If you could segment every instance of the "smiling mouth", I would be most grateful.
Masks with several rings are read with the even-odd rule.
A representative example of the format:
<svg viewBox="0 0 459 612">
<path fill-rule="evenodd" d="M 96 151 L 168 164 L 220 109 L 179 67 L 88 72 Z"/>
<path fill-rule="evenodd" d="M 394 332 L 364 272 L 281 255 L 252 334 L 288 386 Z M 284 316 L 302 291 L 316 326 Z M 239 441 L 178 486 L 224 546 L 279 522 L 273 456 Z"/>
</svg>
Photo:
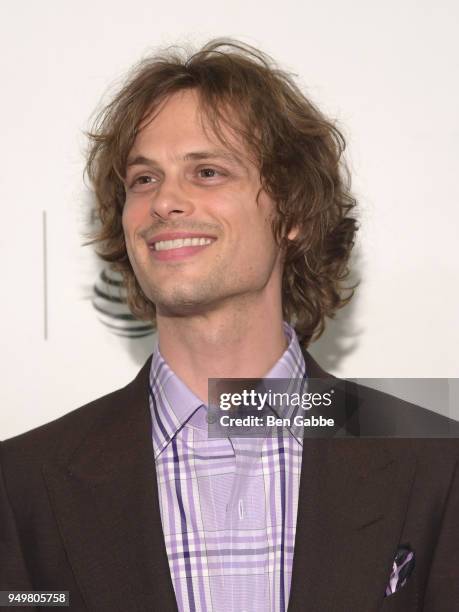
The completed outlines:
<svg viewBox="0 0 459 612">
<path fill-rule="evenodd" d="M 210 247 L 217 239 L 203 238 L 205 237 L 199 238 L 188 238 L 171 240 L 159 241 L 148 246 L 154 259 L 158 261 L 167 262 L 172 262 L 181 260 L 193 256 Z"/>
<path fill-rule="evenodd" d="M 183 238 L 179 239 L 167 240 L 158 241 L 150 245 L 150 248 L 155 251 L 166 251 L 179 249 L 187 247 L 193 247 L 206 246 L 210 244 L 216 240 L 212 238 L 202 237 L 194 237 L 192 238 Z"/>
</svg>

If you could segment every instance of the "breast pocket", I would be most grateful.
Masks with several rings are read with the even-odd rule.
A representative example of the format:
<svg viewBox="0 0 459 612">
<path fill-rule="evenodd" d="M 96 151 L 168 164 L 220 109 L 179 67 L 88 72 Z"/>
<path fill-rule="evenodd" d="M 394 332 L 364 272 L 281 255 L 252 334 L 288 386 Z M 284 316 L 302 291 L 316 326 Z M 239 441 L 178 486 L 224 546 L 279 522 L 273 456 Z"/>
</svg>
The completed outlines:
<svg viewBox="0 0 459 612">
<path fill-rule="evenodd" d="M 414 572 L 409 578 L 404 586 L 398 591 L 384 598 L 384 600 L 380 608 L 380 612 L 419 612 L 420 608 L 418 608 L 418 596 Z"/>
</svg>

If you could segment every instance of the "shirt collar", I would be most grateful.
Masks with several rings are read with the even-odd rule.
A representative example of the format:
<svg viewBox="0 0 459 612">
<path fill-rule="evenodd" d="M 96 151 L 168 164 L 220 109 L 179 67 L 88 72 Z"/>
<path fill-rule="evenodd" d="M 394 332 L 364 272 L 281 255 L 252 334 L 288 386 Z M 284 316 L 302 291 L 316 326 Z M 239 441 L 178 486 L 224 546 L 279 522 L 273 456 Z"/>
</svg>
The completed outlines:
<svg viewBox="0 0 459 612">
<path fill-rule="evenodd" d="M 205 419 L 207 407 L 188 387 L 169 366 L 161 354 L 157 343 L 152 358 L 149 380 L 149 400 L 152 422 L 153 445 L 155 459 L 166 447 L 175 435 L 191 420 L 194 426 L 204 430 L 207 426 Z M 288 344 L 287 348 L 279 359 L 263 378 L 301 379 L 306 376 L 306 368 L 300 345 L 294 328 L 287 322 L 283 320 L 283 328 Z M 204 410 L 199 411 L 202 406 Z"/>
</svg>

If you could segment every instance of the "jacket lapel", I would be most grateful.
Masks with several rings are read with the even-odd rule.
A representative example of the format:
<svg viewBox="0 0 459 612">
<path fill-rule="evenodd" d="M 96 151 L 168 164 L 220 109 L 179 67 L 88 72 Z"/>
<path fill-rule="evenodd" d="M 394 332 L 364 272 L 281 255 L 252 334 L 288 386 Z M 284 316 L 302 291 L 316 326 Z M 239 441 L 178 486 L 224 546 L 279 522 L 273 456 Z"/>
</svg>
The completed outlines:
<svg viewBox="0 0 459 612">
<path fill-rule="evenodd" d="M 342 439 L 304 439 L 298 511 L 291 589 L 288 612 L 299 612 L 305 609 L 339 612 L 346 610 L 376 610 L 381 603 L 390 573 L 394 552 L 397 548 L 402 528 L 416 466 L 414 456 L 407 453 L 403 440 L 379 439 Z M 309 377 L 327 376 L 306 352 L 305 353 Z M 358 420 L 359 403 L 357 397 L 350 402 L 356 412 L 352 417 L 354 425 Z"/>
<path fill-rule="evenodd" d="M 44 473 L 52 505 L 74 574 L 87 606 L 91 609 L 136 610 L 157 609 L 158 603 L 165 612 L 177 610 L 162 530 L 156 476 L 151 437 L 151 423 L 148 405 L 148 378 L 151 360 L 149 359 L 131 384 L 104 399 L 106 406 L 100 410 L 95 424 L 83 442 L 70 458 L 64 457 L 59 463 L 44 465 Z"/>
</svg>

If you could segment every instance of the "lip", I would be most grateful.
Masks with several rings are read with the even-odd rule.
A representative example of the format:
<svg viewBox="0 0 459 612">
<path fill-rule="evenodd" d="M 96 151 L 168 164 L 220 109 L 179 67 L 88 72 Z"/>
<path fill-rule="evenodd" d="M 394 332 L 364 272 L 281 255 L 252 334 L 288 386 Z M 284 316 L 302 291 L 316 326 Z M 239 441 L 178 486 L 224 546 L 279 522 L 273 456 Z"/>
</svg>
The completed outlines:
<svg viewBox="0 0 459 612">
<path fill-rule="evenodd" d="M 205 249 L 209 248 L 214 244 L 215 240 L 208 245 L 189 246 L 157 251 L 150 245 L 150 251 L 153 258 L 158 261 L 169 261 L 169 262 L 181 260 L 197 254 Z"/>
<path fill-rule="evenodd" d="M 148 245 L 151 249 L 155 242 L 166 240 L 171 240 L 183 238 L 196 238 L 200 237 L 205 238 L 216 240 L 216 236 L 209 235 L 202 233 L 177 232 L 166 232 L 164 233 L 158 234 L 148 241 Z"/>
<path fill-rule="evenodd" d="M 211 246 L 218 239 L 214 236 L 202 233 L 180 232 L 166 232 L 158 234 L 148 241 L 148 246 L 154 259 L 160 261 L 171 261 L 169 262 L 180 260 L 190 257 Z M 194 246 L 189 246 L 159 251 L 154 248 L 154 243 L 164 240 L 171 240 L 180 239 L 182 238 L 208 238 L 212 240 L 211 244 Z"/>
</svg>

